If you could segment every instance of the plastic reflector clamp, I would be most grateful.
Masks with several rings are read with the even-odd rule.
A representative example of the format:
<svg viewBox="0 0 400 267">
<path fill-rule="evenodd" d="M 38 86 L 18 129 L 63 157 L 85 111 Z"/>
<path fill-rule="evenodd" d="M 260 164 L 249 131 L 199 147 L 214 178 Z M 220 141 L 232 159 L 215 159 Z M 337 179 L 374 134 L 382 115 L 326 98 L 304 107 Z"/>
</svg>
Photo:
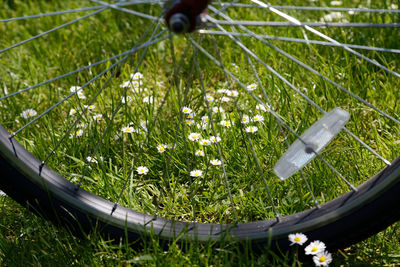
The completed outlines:
<svg viewBox="0 0 400 267">
<path fill-rule="evenodd" d="M 346 111 L 340 108 L 335 108 L 326 114 L 316 122 L 309 128 L 292 144 L 275 165 L 274 171 L 281 180 L 285 180 L 300 170 L 316 156 L 323 149 L 328 145 L 341 130 L 350 118 L 350 114 Z"/>
</svg>

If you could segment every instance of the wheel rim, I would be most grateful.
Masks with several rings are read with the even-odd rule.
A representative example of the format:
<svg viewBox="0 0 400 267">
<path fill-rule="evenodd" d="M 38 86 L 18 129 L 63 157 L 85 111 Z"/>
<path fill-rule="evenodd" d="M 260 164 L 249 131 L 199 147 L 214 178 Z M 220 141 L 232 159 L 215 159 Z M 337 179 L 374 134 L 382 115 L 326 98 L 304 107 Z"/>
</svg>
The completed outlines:
<svg viewBox="0 0 400 267">
<path fill-rule="evenodd" d="M 231 204 L 237 202 L 237 198 L 234 197 L 237 195 L 233 194 L 235 195 L 232 197 L 229 180 L 227 179 L 228 177 L 227 172 L 229 173 L 229 169 L 228 171 L 223 171 L 223 173 L 220 172 L 221 177 L 224 178 L 222 184 L 225 184 L 227 189 L 227 202 L 231 202 L 226 205 L 224 205 L 230 207 L 232 215 L 230 219 L 223 219 L 222 222 L 224 224 L 225 220 L 230 221 L 237 221 L 236 208 L 234 204 Z M 207 55 L 203 46 L 199 45 L 200 41 L 194 38 L 198 38 L 194 36 L 192 37 L 188 37 L 187 43 L 192 43 L 190 44 L 194 47 L 195 53 L 201 53 L 205 54 L 205 58 L 207 58 L 216 61 L 217 66 L 219 61 L 218 57 L 221 53 L 221 49 L 215 49 L 218 51 L 214 53 L 214 55 L 210 54 L 210 53 Z M 277 76 L 274 72 L 277 78 L 274 79 L 280 79 L 282 80 L 284 84 L 288 85 L 290 88 L 284 92 L 288 93 L 291 90 L 297 89 L 294 92 L 300 93 L 300 95 L 306 95 L 300 90 L 299 90 L 297 86 L 295 86 L 281 75 L 279 72 Z M 193 191 L 192 185 L 195 183 L 192 178 L 190 178 L 190 171 L 192 171 L 196 169 L 195 167 L 191 168 L 189 167 L 191 164 L 186 163 L 186 168 L 185 172 L 184 172 L 187 178 L 191 179 L 190 185 L 190 189 L 191 193 L 189 195 L 188 199 L 190 198 Z M 225 71 L 221 71 L 220 76 L 224 76 L 225 78 L 223 79 L 227 80 L 231 79 L 231 80 L 235 81 L 236 74 L 235 76 L 233 72 L 228 70 L 229 69 L 225 69 Z M 398 123 L 397 122 L 396 118 L 392 117 L 388 113 L 384 112 L 377 108 L 375 108 L 375 111 L 379 111 L 377 113 L 383 114 L 383 118 L 384 117 L 386 116 L 386 120 L 390 120 L 387 124 L 388 125 L 392 125 L 393 121 L 394 119 L 394 123 Z M 196 65 L 200 66 L 202 62 L 199 62 L 205 59 L 203 57 L 202 59 L 198 59 L 194 60 L 192 64 L 193 64 L 192 67 L 195 71 L 191 74 L 188 76 L 196 76 L 196 68 L 197 68 L 201 69 Z M 184 94 L 183 99 L 177 101 L 180 102 L 177 104 L 179 108 L 178 111 L 180 111 L 186 106 L 185 103 L 194 103 L 196 106 L 198 102 L 191 102 L 189 101 L 185 102 L 184 98 L 186 98 L 186 94 L 185 96 Z M 236 109 L 236 113 L 240 114 L 234 118 L 236 119 L 230 119 L 233 120 L 229 122 L 235 121 L 237 123 L 238 119 L 243 119 L 243 117 L 241 113 L 241 109 L 238 107 L 237 109 L 234 105 L 230 107 L 234 110 Z M 93 168 L 93 164 L 92 166 L 91 163 L 84 163 L 84 167 L 80 167 L 81 171 L 81 172 L 85 173 L 86 172 L 91 172 L 90 170 L 88 171 L 88 169 Z M 187 136 L 190 132 L 194 132 L 192 128 L 184 128 L 187 126 L 182 126 L 183 131 L 182 129 L 181 135 L 183 136 Z M 270 194 L 268 185 L 267 187 L 266 185 L 265 188 L 266 192 L 264 192 L 264 196 L 267 201 L 268 199 L 271 203 L 275 202 L 273 198 L 274 197 L 268 198 L 269 193 Z M 281 210 L 275 211 L 273 211 L 274 207 L 272 207 L 272 211 L 270 207 L 266 213 L 270 214 L 274 214 L 273 215 L 272 217 L 278 215 L 283 212 Z M 206 78 L 202 77 L 198 83 L 197 85 L 201 88 L 204 88 L 205 84 L 208 82 Z M 276 109 L 274 109 L 269 111 L 269 115 L 271 115 L 273 119 L 278 119 L 279 117 L 276 112 L 275 114 Z M 21 133 L 25 131 L 25 128 L 21 127 L 23 128 L 18 128 L 18 130 L 13 130 L 16 135 L 12 137 L 16 137 Z M 242 42 L 242 41 L 233 40 L 232 43 L 238 45 L 246 51 L 246 47 L 248 49 L 248 47 L 243 45 L 241 47 L 240 43 L 244 44 Z M 132 163 L 131 165 L 128 169 L 131 174 L 134 172 L 136 167 L 141 166 L 137 164 L 134 166 Z M 260 60 L 257 64 L 260 66 L 264 66 L 267 70 L 271 71 L 271 69 L 266 66 L 263 62 L 265 63 L 265 61 Z M 116 192 L 114 198 L 116 203 L 120 201 L 121 199 L 119 192 Z M 193 211 L 190 211 L 194 214 L 191 219 L 187 220 L 189 221 L 194 220 L 192 221 L 197 221 L 195 209 L 193 208 Z M 222 24 L 222 22 L 220 21 L 211 20 L 213 19 L 210 14 L 209 19 L 209 21 L 213 22 L 214 24 L 218 24 L 218 25 Z M 245 84 L 240 82 L 238 87 L 238 84 L 237 86 L 233 88 L 245 89 L 246 85 Z M 219 33 L 215 33 L 218 34 L 229 35 L 229 33 L 226 33 L 223 28 L 219 28 Z M 156 37 L 159 38 L 166 38 L 165 36 L 161 35 L 157 36 L 157 31 L 154 31 L 152 38 Z M 78 175 L 78 177 L 81 176 L 80 179 L 79 183 L 82 183 L 83 189 L 84 187 L 84 183 L 82 179 L 87 175 L 84 174 L 82 175 Z M 178 80 L 177 80 L 179 77 L 178 73 L 176 73 L 173 77 L 175 84 L 178 84 Z M 106 71 L 103 71 L 94 76 L 99 78 L 101 77 L 107 73 Z M 125 90 L 120 97 L 125 97 L 125 101 L 126 100 L 128 99 L 127 90 Z M 325 81 L 323 82 L 330 83 L 329 81 L 330 79 L 323 75 L 322 78 L 320 75 L 320 78 Z M 254 143 L 254 139 L 251 139 L 253 137 L 249 137 L 250 139 L 247 139 L 247 135 L 245 133 L 243 139 L 244 140 L 250 140 L 249 142 L 253 141 Z M 80 129 L 74 127 L 75 135 L 79 135 L 80 131 Z M 121 139 L 125 139 L 124 138 L 130 142 L 134 142 L 133 138 L 128 137 L 124 137 Z M 204 29 L 201 34 L 207 33 L 211 35 L 210 30 L 206 29 Z M 93 157 L 97 155 L 89 155 L 89 153 L 87 153 L 84 157 L 83 153 L 81 155 L 83 159 L 87 158 L 85 156 L 89 156 Z M 141 179 L 147 176 L 145 176 L 135 175 L 136 179 L 140 181 L 140 179 Z M 236 132 L 236 134 L 243 133 L 244 128 L 240 127 L 239 131 Z M 190 142 L 186 140 L 184 145 L 182 146 L 191 146 Z M 186 152 L 181 154 L 186 154 L 186 155 L 195 152 L 194 147 L 193 149 L 192 147 L 193 151 Z M 105 11 L 106 7 L 102 7 L 96 11 L 92 13 L 96 13 L 96 12 L 100 13 L 100 10 L 104 9 Z M 160 209 L 153 209 L 153 213 L 158 213 L 162 210 Z M 315 103 L 313 100 L 309 101 L 306 98 L 306 102 L 309 104 L 314 105 L 311 103 Z M 179 216 L 182 217 L 189 216 L 186 214 L 187 210 L 183 212 L 183 214 Z M 221 16 L 225 21 L 227 23 L 229 22 L 229 18 Z M 393 84 L 395 84 L 391 78 L 384 77 Z M 129 116 L 133 117 L 132 116 L 137 113 L 124 113 Z M 318 108 L 320 112 L 322 108 L 317 104 L 313 106 Z M 127 174 L 124 174 L 125 179 L 120 179 L 123 180 L 128 181 L 128 177 Z M 256 80 L 260 78 L 256 74 L 254 78 L 253 76 L 253 80 Z M 252 57 L 253 61 L 253 62 L 257 62 L 257 57 Z M 232 87 L 231 83 L 234 83 L 231 81 L 227 83 L 230 88 Z M 154 24 L 154 26 L 153 30 L 158 28 L 156 28 L 160 24 Z M 272 105 L 267 105 L 266 101 L 262 101 L 263 104 L 270 107 Z M 211 8 L 210 6 L 210 12 L 215 12 L 215 11 L 212 6 Z M 93 151 L 96 150 L 96 146 L 92 146 L 91 150 Z M 375 164 L 378 166 L 383 166 L 382 161 L 381 163 L 377 163 Z M 247 54 L 249 57 L 253 55 L 247 50 Z M 213 131 L 214 130 L 210 129 L 209 128 L 209 134 L 210 136 Z M 214 155 L 218 155 L 217 151 L 219 149 L 214 150 Z M 147 95 L 148 99 L 149 100 L 150 100 L 153 95 Z M 179 86 L 177 86 L 177 90 L 176 94 L 179 94 Z M 225 133 L 226 130 L 220 130 L 219 133 Z M 53 141 L 53 145 L 57 146 L 57 141 Z M 247 147 L 254 151 L 253 147 L 250 145 Z M 108 118 L 112 117 L 113 114 L 107 114 Z M 154 193 L 153 196 L 157 196 L 158 195 L 162 193 Z M 342 88 L 344 88 L 340 85 L 339 84 L 339 89 L 343 91 Z M 201 97 L 203 92 L 197 95 L 197 97 Z M 224 157 L 219 157 L 220 160 L 224 161 Z M 70 95 L 71 97 L 75 95 L 72 91 Z M 182 111 L 180 114 L 182 121 L 183 116 Z M 41 159 L 47 162 L 47 157 Z M 258 36 L 254 37 L 254 33 L 252 37 L 256 39 L 259 38 Z M 140 127 L 137 121 L 136 122 L 136 127 Z M 217 43 L 218 41 L 219 40 L 214 41 L 212 38 L 211 41 Z M 82 87 L 86 88 L 85 87 L 85 85 L 89 83 L 84 83 Z M 91 114 L 86 116 L 88 117 L 93 116 L 93 114 L 88 113 Z M 257 162 L 255 165 L 252 165 L 257 168 L 258 166 Z M 149 104 L 149 106 L 153 105 L 154 107 L 154 102 Z M 265 163 L 266 159 L 260 156 L 261 160 L 263 158 Z M 311 190 L 308 192 L 312 195 L 313 191 Z M 139 65 L 136 65 L 135 69 L 138 69 Z M 183 57 L 181 53 L 182 58 L 186 56 L 183 52 Z M 260 85 L 262 86 L 266 86 L 261 82 Z M 316 73 L 308 69 L 310 72 L 316 74 Z M 318 165 L 314 165 L 313 168 L 318 167 Z M 303 190 L 307 191 L 305 185 Z M 85 103 L 80 103 L 78 102 L 80 106 Z M 239 148 L 234 148 L 238 151 L 240 151 Z M 205 91 L 205 89 L 200 89 L 200 91 Z M 121 161 L 126 162 L 126 158 Z M 102 166 L 98 168 L 100 169 L 105 167 L 103 166 Z M 304 126 L 299 128 L 302 129 L 306 127 Z M 285 120 L 281 122 L 285 123 L 287 121 Z M 283 190 L 279 192 L 285 192 L 284 188 Z M 221 118 L 215 120 L 221 120 L 221 123 L 222 122 Z M 392 154 L 396 155 L 397 151 Z M 183 159 L 180 163 L 181 163 L 185 162 L 184 161 Z M 259 181 L 260 184 L 263 184 L 263 182 Z M 320 200 L 317 195 L 316 199 Z M 90 106 L 90 101 L 89 103 L 85 102 Z M 262 171 L 261 176 L 263 176 L 264 175 Z M 205 71 L 203 67 L 202 69 L 200 70 Z M 126 128 L 130 125 L 125 125 Z M 290 130 L 287 130 L 288 133 L 290 133 Z M 252 152 L 248 151 L 249 155 Z M 3 51 L 4 49 L 3 48 L 2 53 L 7 51 Z M 141 58 L 139 58 L 139 63 L 141 60 Z M 390 148 L 394 150 L 395 147 Z M 257 63 L 252 63 L 254 64 L 253 67 Z M 72 143 L 76 139 L 71 139 L 73 140 Z M 127 172 L 126 170 L 121 173 Z M 126 190 L 125 189 L 124 187 L 122 191 Z M 240 195 L 237 191 L 236 194 Z M 174 61 L 173 57 L 171 61 Z M 396 76 L 396 73 L 392 75 Z M 103 82 L 107 83 L 107 80 Z M 259 98 L 256 95 L 255 98 Z M 391 119 L 393 119 L 391 123 L 390 121 Z M 227 122 L 228 122 L 228 120 L 223 120 Z M 123 124 L 119 125 L 123 127 Z M 106 136 L 109 138 L 110 136 L 111 135 Z M 396 138 L 392 137 L 392 140 Z M 192 158 L 196 159 L 196 158 L 192 156 Z M 310 202 L 310 196 L 308 201 Z M 159 203 L 156 203 L 157 207 Z M 197 205 L 192 205 L 193 207 L 196 206 Z M 145 210 L 146 208 L 147 207 L 142 208 Z M 216 135 L 215 132 L 212 134 Z M 381 160 L 379 159 L 378 158 L 378 162 Z M 172 71 L 177 72 L 177 70 Z M 266 94 L 264 93 L 264 98 Z M 364 104 L 367 103 L 366 100 Z M 34 117 L 35 119 L 39 117 Z M 244 24 L 246 23 L 242 23 L 242 25 Z M 137 50 L 140 48 L 136 48 Z M 184 93 L 184 91 L 180 93 Z M 152 111 L 153 113 L 156 111 Z M 202 114 L 206 114 L 208 113 L 204 113 Z M 131 129 L 129 130 L 133 130 L 135 129 Z M 122 144 L 123 148 L 124 144 Z M 184 159 L 185 155 L 183 155 Z M 318 72 L 317 74 L 319 77 Z M 377 77 L 377 74 L 376 76 L 373 77 Z M 256 218 L 257 216 L 253 217 Z M 249 34 L 249 32 L 246 33 Z M 245 36 L 245 34 L 242 35 Z M 178 60 L 175 61 L 178 62 Z M 189 88 L 189 86 L 186 87 Z M 187 97 L 190 98 L 190 96 Z M 204 108 L 203 113 L 205 109 Z M 137 150 L 136 153 L 138 153 Z M 215 158 L 218 159 L 218 157 Z M 123 162 L 122 165 L 124 165 Z M 154 173 L 153 176 L 155 176 Z M 344 24 L 346 23 L 341 23 Z M 6 50 L 8 51 L 9 49 Z M 88 109 L 90 108 L 85 108 Z M 281 126 L 283 125 L 282 123 Z M 88 167 L 91 166 L 90 168 Z M 216 188 L 218 187 L 213 187 Z M 296 229 L 298 228 L 293 228 Z"/>
</svg>

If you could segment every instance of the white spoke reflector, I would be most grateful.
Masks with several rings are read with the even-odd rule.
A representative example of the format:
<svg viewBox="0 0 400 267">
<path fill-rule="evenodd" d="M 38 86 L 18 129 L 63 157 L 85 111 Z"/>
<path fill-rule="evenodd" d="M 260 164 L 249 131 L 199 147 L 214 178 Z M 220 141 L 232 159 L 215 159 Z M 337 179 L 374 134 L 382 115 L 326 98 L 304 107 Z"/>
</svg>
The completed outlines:
<svg viewBox="0 0 400 267">
<path fill-rule="evenodd" d="M 279 160 L 274 167 L 274 171 L 281 180 L 285 180 L 301 169 L 315 157 L 323 149 L 330 143 L 341 130 L 350 118 L 350 114 L 346 111 L 340 108 L 335 108 L 326 114 L 305 131 L 288 149 Z"/>
</svg>

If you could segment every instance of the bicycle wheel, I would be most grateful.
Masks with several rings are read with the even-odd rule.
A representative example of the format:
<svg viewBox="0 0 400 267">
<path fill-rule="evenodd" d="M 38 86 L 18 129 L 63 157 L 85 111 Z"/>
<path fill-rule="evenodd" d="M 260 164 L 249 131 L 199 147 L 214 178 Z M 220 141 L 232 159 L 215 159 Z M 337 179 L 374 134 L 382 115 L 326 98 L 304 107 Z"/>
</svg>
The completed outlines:
<svg viewBox="0 0 400 267">
<path fill-rule="evenodd" d="M 396 71 L 400 51 L 396 49 L 399 11 L 384 0 L 368 8 L 297 6 L 294 0 L 287 6 L 273 6 L 254 0 L 251 4 L 214 2 L 208 6 L 208 13 L 200 14 L 199 27 L 195 32 L 176 36 L 165 28 L 163 18 L 169 10 L 162 1 L 121 1 L 113 3 L 91 0 L 83 8 L 70 1 L 56 4 L 9 1 L 2 15 L 0 29 L 7 37 L 1 53 L 3 87 L 0 138 L 1 169 L 4 173 L 0 186 L 8 195 L 37 212 L 76 231 L 98 228 L 111 238 L 127 237 L 132 240 L 153 233 L 166 240 L 178 237 L 205 242 L 226 239 L 249 240 L 255 245 L 289 247 L 288 234 L 301 231 L 311 238 L 323 240 L 330 249 L 340 248 L 361 240 L 398 220 L 400 213 L 392 209 L 400 199 L 399 122 L 398 88 L 400 75 Z M 293 141 L 322 115 L 336 106 L 350 112 L 350 121 L 336 139 L 323 151 L 313 154 L 318 157 L 283 183 L 273 173 L 274 165 Z M 21 16 L 28 9 L 42 14 L 35 16 Z M 50 9 L 64 11 L 48 13 Z"/>
</svg>

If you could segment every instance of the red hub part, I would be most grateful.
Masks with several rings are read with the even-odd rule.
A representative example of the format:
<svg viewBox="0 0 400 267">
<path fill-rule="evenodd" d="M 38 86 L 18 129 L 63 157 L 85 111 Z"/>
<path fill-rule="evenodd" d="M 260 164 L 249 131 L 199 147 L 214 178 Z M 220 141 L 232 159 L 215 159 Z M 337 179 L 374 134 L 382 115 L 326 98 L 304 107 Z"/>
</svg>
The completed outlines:
<svg viewBox="0 0 400 267">
<path fill-rule="evenodd" d="M 178 33 L 183 32 L 191 32 L 195 29 L 196 25 L 196 21 L 198 17 L 207 7 L 211 0 L 176 0 L 172 2 L 170 9 L 167 12 L 165 17 L 168 27 L 173 31 Z"/>
</svg>

